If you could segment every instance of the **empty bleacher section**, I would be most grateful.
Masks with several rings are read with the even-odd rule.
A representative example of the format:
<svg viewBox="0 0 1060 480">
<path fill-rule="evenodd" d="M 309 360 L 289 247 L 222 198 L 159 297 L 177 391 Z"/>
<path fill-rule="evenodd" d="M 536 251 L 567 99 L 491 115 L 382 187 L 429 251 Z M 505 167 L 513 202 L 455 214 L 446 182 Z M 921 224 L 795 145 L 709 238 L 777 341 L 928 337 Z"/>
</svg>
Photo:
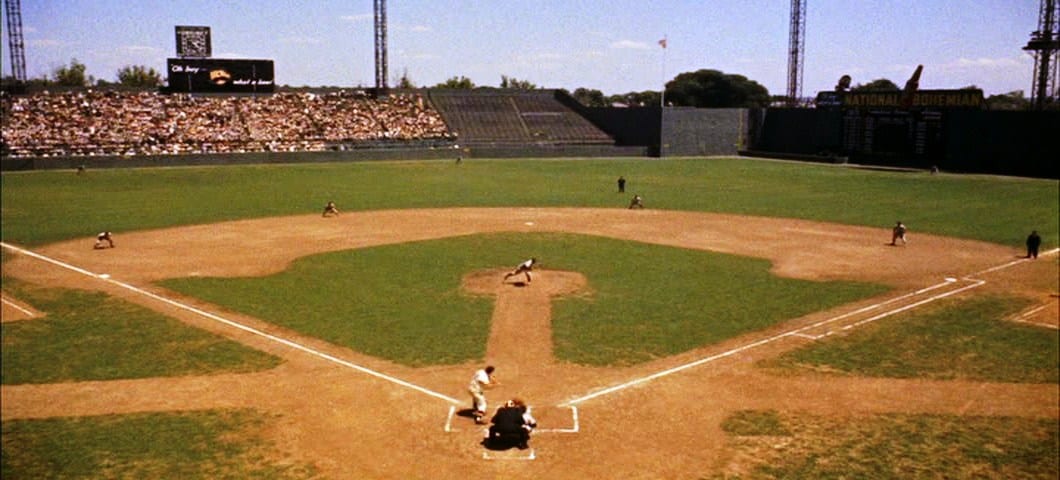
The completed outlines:
<svg viewBox="0 0 1060 480">
<path fill-rule="evenodd" d="M 473 146 L 498 145 L 614 145 L 614 139 L 578 113 L 557 100 L 557 92 L 549 90 L 429 90 L 428 95 L 431 101 L 438 109 L 461 144 Z"/>
</svg>

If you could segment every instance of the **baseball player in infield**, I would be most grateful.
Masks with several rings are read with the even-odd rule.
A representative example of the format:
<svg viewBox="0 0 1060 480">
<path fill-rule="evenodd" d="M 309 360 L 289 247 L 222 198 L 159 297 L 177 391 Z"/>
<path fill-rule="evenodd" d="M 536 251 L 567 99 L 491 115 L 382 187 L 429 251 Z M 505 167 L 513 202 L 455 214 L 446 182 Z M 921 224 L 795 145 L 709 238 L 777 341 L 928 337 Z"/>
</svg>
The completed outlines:
<svg viewBox="0 0 1060 480">
<path fill-rule="evenodd" d="M 487 411 L 487 402 L 485 396 L 485 389 L 498 385 L 499 383 L 493 375 L 495 367 L 491 365 L 476 371 L 469 383 L 468 390 L 472 398 L 472 405 L 473 413 L 476 423 L 481 424 L 485 424 L 485 418 Z"/>
<path fill-rule="evenodd" d="M 531 258 L 518 265 L 514 271 L 507 273 L 502 281 L 502 283 L 511 277 L 523 273 L 525 276 L 527 284 L 531 283 L 532 279 L 531 271 L 537 262 L 536 258 Z"/>
</svg>

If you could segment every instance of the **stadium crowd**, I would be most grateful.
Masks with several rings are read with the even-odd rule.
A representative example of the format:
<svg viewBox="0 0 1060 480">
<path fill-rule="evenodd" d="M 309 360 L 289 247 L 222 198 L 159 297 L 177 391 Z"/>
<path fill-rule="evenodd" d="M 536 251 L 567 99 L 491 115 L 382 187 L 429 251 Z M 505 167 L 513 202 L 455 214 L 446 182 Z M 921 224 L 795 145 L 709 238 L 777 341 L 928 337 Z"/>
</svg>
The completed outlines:
<svg viewBox="0 0 1060 480">
<path fill-rule="evenodd" d="M 398 94 L 376 98 L 359 91 L 346 91 L 323 93 L 279 93 L 263 96 L 166 95 L 153 92 L 86 91 L 77 92 L 41 93 L 25 96 L 2 95 L 2 139 L 0 149 L 4 156 L 20 157 L 33 156 L 144 155 L 197 153 L 318 151 L 344 149 L 366 142 L 452 139 L 451 134 L 439 113 L 418 94 Z"/>
</svg>

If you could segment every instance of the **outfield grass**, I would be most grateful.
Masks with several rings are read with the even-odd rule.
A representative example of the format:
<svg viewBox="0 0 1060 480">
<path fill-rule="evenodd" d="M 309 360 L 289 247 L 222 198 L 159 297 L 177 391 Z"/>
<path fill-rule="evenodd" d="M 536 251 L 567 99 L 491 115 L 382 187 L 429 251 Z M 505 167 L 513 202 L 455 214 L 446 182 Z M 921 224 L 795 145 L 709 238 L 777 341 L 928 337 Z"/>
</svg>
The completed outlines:
<svg viewBox="0 0 1060 480">
<path fill-rule="evenodd" d="M 620 174 L 628 178 L 627 192 L 641 194 L 650 208 L 799 218 L 887 228 L 900 218 L 914 233 L 933 233 L 1020 246 L 1032 228 L 1042 233 L 1044 249 L 1057 246 L 1060 210 L 1058 181 L 989 176 L 895 172 L 737 158 L 702 159 L 467 160 L 459 166 L 447 161 L 429 161 L 93 170 L 82 176 L 69 171 L 6 173 L 1 176 L 3 240 L 28 246 L 92 235 L 103 230 L 118 232 L 239 219 L 319 212 L 327 200 L 335 200 L 343 211 L 452 206 L 555 206 L 626 207 L 629 197 L 617 193 L 615 181 Z"/>
<path fill-rule="evenodd" d="M 778 322 L 880 293 L 886 287 L 852 282 L 816 282 L 774 277 L 768 261 L 591 236 L 541 233 L 476 235 L 320 254 L 298 260 L 285 271 L 265 278 L 188 278 L 165 280 L 161 285 L 356 350 L 412 365 L 455 363 L 483 358 L 494 300 L 460 292 L 460 277 L 475 270 L 507 268 L 527 255 L 540 259 L 540 268 L 580 272 L 588 278 L 590 294 L 556 300 L 553 312 L 554 351 L 560 360 L 597 365 L 630 364 L 678 353 L 773 325 Z"/>
<path fill-rule="evenodd" d="M 888 414 L 848 418 L 828 418 L 804 414 L 751 411 L 739 411 L 723 422 L 723 429 L 730 435 L 729 444 L 738 452 L 732 457 L 742 459 L 746 464 L 727 466 L 730 471 L 706 477 L 712 479 L 902 479 L 969 479 L 992 478 L 1019 479 L 1055 479 L 1060 465 L 1060 427 L 1055 419 Z"/>
<path fill-rule="evenodd" d="M 2 479 L 80 478 L 121 479 L 201 479 L 246 478 L 278 480 L 316 478 L 318 474 L 312 465 L 293 464 L 278 453 L 276 446 L 265 438 L 264 431 L 271 418 L 255 412 L 244 410 L 216 410 L 179 413 L 157 413 L 4 421 L 2 425 Z"/>
<path fill-rule="evenodd" d="M 1038 383 L 1060 383 L 1060 331 L 1004 321 L 1007 316 L 1018 312 L 1028 305 L 1027 300 L 1004 297 L 977 297 L 969 299 L 940 301 L 935 305 L 863 327 L 845 337 L 833 337 L 761 362 L 761 366 L 792 372 L 811 370 L 862 376 L 900 378 L 959 379 L 979 381 Z"/>
<path fill-rule="evenodd" d="M 5 385 L 124 379 L 257 371 L 274 367 L 280 363 L 280 359 L 184 324 L 156 312 L 101 293 L 72 290 L 36 288 L 13 279 L 3 278 L 4 290 L 47 314 L 44 318 L 0 324 L 1 349 L 0 382 Z"/>
</svg>

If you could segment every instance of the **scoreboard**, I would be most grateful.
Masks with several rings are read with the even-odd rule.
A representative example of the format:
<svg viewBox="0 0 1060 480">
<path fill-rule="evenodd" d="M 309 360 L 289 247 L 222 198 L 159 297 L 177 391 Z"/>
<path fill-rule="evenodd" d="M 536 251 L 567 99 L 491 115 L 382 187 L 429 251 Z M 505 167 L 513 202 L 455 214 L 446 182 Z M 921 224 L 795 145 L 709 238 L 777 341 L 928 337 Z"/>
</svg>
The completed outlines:
<svg viewBox="0 0 1060 480">
<path fill-rule="evenodd" d="M 168 88 L 169 92 L 178 92 L 195 93 L 199 92 L 222 93 L 270 93 L 274 91 L 274 66 L 272 60 L 252 59 L 181 58 L 168 58 L 167 62 Z"/>
</svg>

